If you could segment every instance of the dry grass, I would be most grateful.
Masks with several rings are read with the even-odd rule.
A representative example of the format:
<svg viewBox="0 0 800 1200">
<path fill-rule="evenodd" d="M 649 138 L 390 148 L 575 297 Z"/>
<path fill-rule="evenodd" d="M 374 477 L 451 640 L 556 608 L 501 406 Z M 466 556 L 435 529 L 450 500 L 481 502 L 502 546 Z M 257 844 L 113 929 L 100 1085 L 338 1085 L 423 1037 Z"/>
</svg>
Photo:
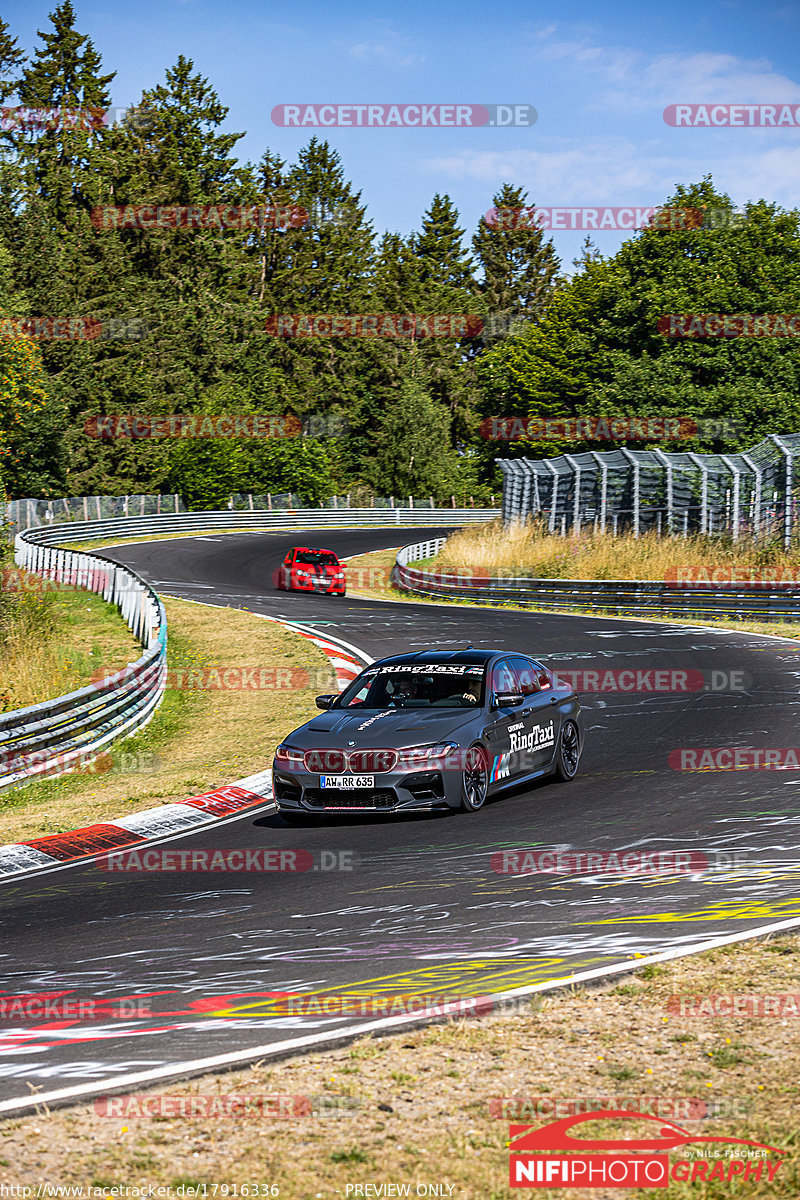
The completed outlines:
<svg viewBox="0 0 800 1200">
<path fill-rule="evenodd" d="M 613 1097 L 628 1101 L 705 1099 L 733 1103 L 739 1114 L 702 1120 L 675 1118 L 692 1132 L 760 1140 L 790 1151 L 772 1184 L 749 1181 L 744 1190 L 735 1184 L 671 1183 L 669 1195 L 680 1200 L 713 1200 L 735 1196 L 795 1200 L 800 1192 L 797 1145 L 800 1056 L 796 1020 L 672 1016 L 665 1005 L 672 994 L 793 991 L 797 985 L 800 938 L 789 936 L 715 951 L 652 968 L 602 989 L 556 993 L 525 1015 L 494 1015 L 435 1026 L 378 1040 L 362 1038 L 344 1048 L 153 1089 L 147 1095 L 341 1096 L 354 1107 L 340 1116 L 285 1119 L 105 1118 L 88 1105 L 3 1122 L 0 1126 L 0 1181 L 19 1184 L 48 1183 L 108 1188 L 143 1182 L 170 1188 L 166 1200 L 178 1200 L 177 1187 L 244 1184 L 275 1184 L 287 1200 L 346 1195 L 347 1185 L 410 1184 L 441 1184 L 458 1200 L 500 1200 L 508 1195 L 508 1120 L 491 1115 L 493 1098 L 586 1099 Z M 595 1189 L 543 1190 L 536 1194 L 566 1200 L 607 1200 L 618 1193 Z M 610 1135 L 614 1126 L 583 1126 L 583 1137 Z M 529 1120 L 536 1126 L 555 1119 L 540 1106 Z M 637 1136 L 629 1127 L 613 1131 L 619 1136 Z M 654 1193 L 629 1190 L 625 1195 L 648 1196 Z"/>
<path fill-rule="evenodd" d="M 724 537 L 669 537 L 651 533 L 638 538 L 630 534 L 594 533 L 590 526 L 578 535 L 565 538 L 549 534 L 541 522 L 516 523 L 506 528 L 500 520 L 465 528 L 450 536 L 434 563 L 437 570 L 482 573 L 497 577 L 510 576 L 549 578 L 664 580 L 668 572 L 687 567 L 713 569 L 737 567 L 755 571 L 773 568 L 796 573 L 800 567 L 797 551 L 786 552 L 779 543 L 746 541 L 735 543 Z"/>
<path fill-rule="evenodd" d="M 38 578 L 20 570 L 13 575 L 20 589 L 4 596 L 0 635 L 0 711 L 10 711 L 54 698 L 87 685 L 98 670 L 107 666 L 110 672 L 118 670 L 140 657 L 143 651 L 115 607 L 96 595 L 79 589 L 61 586 L 55 591 L 45 590 Z"/>
<path fill-rule="evenodd" d="M 427 604 L 475 606 L 474 601 L 458 599 L 433 599 L 394 589 L 389 580 L 397 553 L 396 549 L 353 556 L 349 559 L 352 577 L 358 581 L 352 589 L 348 584 L 348 594 L 368 599 L 399 601 Z M 705 625 L 792 639 L 800 638 L 800 622 L 782 621 L 775 622 L 736 620 L 730 617 L 704 618 L 693 617 L 685 622 L 693 627 Z M 520 605 L 510 602 L 493 604 L 483 603 L 479 607 L 529 612 L 542 612 L 552 615 L 583 615 L 579 609 L 538 609 L 535 604 Z M 624 614 L 625 621 L 635 620 L 650 621 L 659 619 L 651 617 L 637 617 L 633 611 Z M 434 559 L 424 565 L 431 569 Z M 590 612 L 593 618 L 598 619 L 598 613 Z M 601 615 L 600 619 L 618 619 Z"/>
<path fill-rule="evenodd" d="M 101 774 L 92 769 L 0 794 L 0 844 L 68 830 L 93 822 L 113 818 L 206 791 L 266 768 L 271 762 L 275 747 L 288 730 L 308 720 L 314 714 L 313 696 L 336 688 L 333 670 L 322 652 L 305 639 L 251 613 L 169 599 L 165 601 L 169 631 L 168 655 L 172 681 L 180 683 L 179 672 L 194 673 L 196 685 L 204 668 L 227 667 L 255 669 L 259 687 L 240 690 L 198 690 L 197 686 L 168 688 L 164 702 L 147 728 L 116 745 L 108 757 L 100 760 Z M 299 668 L 307 673 L 308 683 L 296 687 L 297 675 L 274 676 L 267 674 L 261 687 L 261 671 L 266 669 Z"/>
</svg>

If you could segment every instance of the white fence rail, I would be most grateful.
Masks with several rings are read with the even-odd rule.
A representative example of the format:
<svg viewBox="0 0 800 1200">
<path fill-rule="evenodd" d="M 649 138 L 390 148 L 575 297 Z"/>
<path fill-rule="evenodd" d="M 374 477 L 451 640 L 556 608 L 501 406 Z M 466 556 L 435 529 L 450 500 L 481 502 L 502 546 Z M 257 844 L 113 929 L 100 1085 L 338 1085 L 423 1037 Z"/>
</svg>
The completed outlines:
<svg viewBox="0 0 800 1200">
<path fill-rule="evenodd" d="M 28 708 L 0 714 L 0 790 L 40 776 L 60 774 L 93 757 L 110 743 L 140 728 L 152 717 L 165 691 L 167 628 L 163 604 L 155 592 L 133 571 L 95 552 L 73 551 L 58 543 L 101 541 L 209 530 L 268 530 L 407 525 L 457 525 L 494 519 L 500 514 L 495 509 L 384 509 L 359 508 L 158 513 L 84 522 L 63 520 L 23 531 L 15 537 L 15 563 L 55 586 L 72 585 L 86 588 L 115 604 L 146 652 L 122 672 L 72 693 Z"/>
<path fill-rule="evenodd" d="M 161 701 L 165 690 L 167 629 L 164 607 L 156 593 L 134 571 L 93 554 L 79 553 L 38 542 L 36 529 L 18 535 L 15 540 L 15 560 L 17 565 L 41 577 L 46 586 L 79 586 L 103 596 L 106 601 L 115 604 L 145 652 L 124 670 L 91 685 L 49 701 L 0 715 L 0 790 L 40 777 L 61 774 L 89 761 L 112 742 L 146 725 Z"/>
</svg>

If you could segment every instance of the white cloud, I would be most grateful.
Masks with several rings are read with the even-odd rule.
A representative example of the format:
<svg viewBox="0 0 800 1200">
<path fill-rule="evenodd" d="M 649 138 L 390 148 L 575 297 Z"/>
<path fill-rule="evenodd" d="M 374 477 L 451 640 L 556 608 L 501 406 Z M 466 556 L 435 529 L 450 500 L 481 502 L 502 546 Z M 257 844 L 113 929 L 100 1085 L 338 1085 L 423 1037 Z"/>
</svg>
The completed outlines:
<svg viewBox="0 0 800 1200">
<path fill-rule="evenodd" d="M 526 188 L 530 202 L 540 206 L 646 205 L 663 202 L 674 190 L 676 183 L 691 184 L 710 173 L 718 190 L 728 193 L 737 205 L 763 198 L 787 208 L 796 208 L 800 181 L 800 148 L 764 148 L 763 143 L 748 153 L 738 151 L 734 159 L 721 148 L 711 155 L 676 155 L 653 151 L 648 153 L 631 141 L 621 138 L 610 138 L 582 145 L 557 148 L 550 150 L 464 151 L 454 155 L 423 160 L 422 169 L 438 176 L 460 181 L 478 181 L 485 186 L 486 208 L 490 208 L 492 195 L 506 182 Z"/>
<path fill-rule="evenodd" d="M 345 46 L 347 54 L 363 63 L 375 63 L 396 68 L 406 68 L 418 66 L 425 62 L 426 56 L 411 50 L 411 41 L 391 30 L 383 30 L 373 38 Z"/>
<path fill-rule="evenodd" d="M 592 79 L 601 90 L 592 95 L 592 106 L 629 111 L 642 110 L 677 102 L 685 103 L 711 101 L 721 103 L 800 102 L 800 83 L 775 70 L 767 58 L 749 60 L 717 52 L 698 52 L 687 54 L 649 54 L 632 48 L 598 45 L 587 36 L 557 37 L 557 30 L 550 26 L 537 32 L 531 53 L 534 60 L 540 62 L 573 63 L 581 80 Z"/>
</svg>

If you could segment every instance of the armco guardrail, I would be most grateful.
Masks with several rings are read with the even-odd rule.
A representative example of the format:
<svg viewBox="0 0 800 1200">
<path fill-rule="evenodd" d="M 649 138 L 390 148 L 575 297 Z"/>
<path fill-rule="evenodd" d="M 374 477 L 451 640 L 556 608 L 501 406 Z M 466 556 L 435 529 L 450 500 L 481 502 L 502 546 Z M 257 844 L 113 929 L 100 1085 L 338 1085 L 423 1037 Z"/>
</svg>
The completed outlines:
<svg viewBox="0 0 800 1200">
<path fill-rule="evenodd" d="M 0 715 L 0 790 L 40 775 L 64 773 L 86 758 L 90 758 L 109 743 L 136 730 L 148 721 L 163 697 L 166 677 L 166 620 L 163 605 L 155 592 L 134 572 L 101 555 L 65 549 L 60 543 L 98 541 L 209 530 L 242 530 L 405 525 L 459 525 L 490 520 L 500 515 L 496 509 L 398 509 L 374 508 L 321 510 L 308 508 L 295 510 L 213 511 L 156 514 L 98 521 L 66 522 L 27 529 L 14 538 L 16 564 L 49 581 L 86 587 L 116 605 L 146 653 L 124 671 L 83 689 L 42 704 Z"/>
<path fill-rule="evenodd" d="M 41 544 L 39 533 L 55 534 L 56 529 L 24 531 L 15 538 L 15 562 L 53 584 L 67 584 L 87 588 L 115 604 L 146 652 L 136 661 L 119 673 L 55 700 L 0 715 L 0 790 L 39 776 L 59 774 L 94 756 L 109 743 L 136 730 L 148 721 L 163 697 L 166 679 L 166 619 L 163 605 L 156 593 L 136 573 L 105 558 Z M 72 526 L 60 526 L 61 539 L 66 540 Z"/>
<path fill-rule="evenodd" d="M 304 508 L 300 509 L 242 511 L 222 510 L 116 518 L 104 521 L 74 522 L 39 527 L 25 532 L 40 545 L 107 540 L 123 537 L 156 535 L 209 530 L 277 530 L 299 528 L 334 528 L 356 526 L 442 525 L 446 526 L 486 522 L 500 516 L 499 509 L 461 508 L 374 508 L 324 509 Z"/>
<path fill-rule="evenodd" d="M 445 537 L 404 546 L 397 556 L 391 580 L 402 590 L 432 597 L 468 599 L 476 603 L 513 603 L 542 609 L 588 611 L 656 617 L 693 618 L 715 616 L 775 621 L 800 618 L 800 589 L 796 587 L 743 587 L 741 583 L 694 584 L 687 586 L 654 581 L 538 579 L 526 577 L 500 578 L 423 570 L 408 565 L 434 556 L 445 543 Z"/>
</svg>

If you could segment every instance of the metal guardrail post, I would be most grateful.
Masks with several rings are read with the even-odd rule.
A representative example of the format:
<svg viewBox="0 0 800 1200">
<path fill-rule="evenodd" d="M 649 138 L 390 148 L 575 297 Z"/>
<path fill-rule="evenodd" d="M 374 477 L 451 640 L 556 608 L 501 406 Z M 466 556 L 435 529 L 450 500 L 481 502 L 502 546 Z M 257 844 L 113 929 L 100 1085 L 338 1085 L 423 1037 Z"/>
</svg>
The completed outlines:
<svg viewBox="0 0 800 1200">
<path fill-rule="evenodd" d="M 600 468 L 601 476 L 600 519 L 600 528 L 601 532 L 605 532 L 606 527 L 607 505 L 607 484 L 608 468 L 606 463 L 599 453 L 595 452 L 591 452 L 593 457 Z"/>
<path fill-rule="evenodd" d="M 762 494 L 762 474 L 761 470 L 752 459 L 749 455 L 741 454 L 740 457 L 753 472 L 754 476 L 754 489 L 752 501 L 753 517 L 753 534 L 757 535 L 760 528 L 760 514 Z"/>
<path fill-rule="evenodd" d="M 553 464 L 548 460 L 544 461 L 551 472 L 553 477 L 551 493 L 551 504 L 549 522 L 549 532 L 553 533 L 555 529 L 557 500 L 558 500 L 558 491 L 559 475 Z"/>
<path fill-rule="evenodd" d="M 779 435 L 771 434 L 770 438 L 783 454 L 785 462 L 785 500 L 784 523 L 784 548 L 788 549 L 791 543 L 793 528 L 793 452 L 785 443 Z"/>
<path fill-rule="evenodd" d="M 701 527 L 700 532 L 703 534 L 707 533 L 708 527 L 708 469 L 697 454 L 688 452 L 687 456 L 701 472 Z"/>
<path fill-rule="evenodd" d="M 720 457 L 730 471 L 733 477 L 732 520 L 731 534 L 734 541 L 738 540 L 739 534 L 740 506 L 740 485 L 741 471 L 729 456 L 721 455 Z"/>
<path fill-rule="evenodd" d="M 672 464 L 667 456 L 659 449 L 654 449 L 653 452 L 658 461 L 664 466 L 666 479 L 667 524 L 668 531 L 672 534 L 673 526 L 674 485 Z"/>
<path fill-rule="evenodd" d="M 581 470 L 580 466 L 572 456 L 564 454 L 563 457 L 573 470 L 574 476 L 573 528 L 573 532 L 579 532 L 580 526 L 580 502 L 581 480 Z"/>
<path fill-rule="evenodd" d="M 620 452 L 626 457 L 633 467 L 633 526 L 634 536 L 638 538 L 640 531 L 640 467 L 638 459 L 629 451 L 625 447 L 620 447 Z"/>
</svg>

